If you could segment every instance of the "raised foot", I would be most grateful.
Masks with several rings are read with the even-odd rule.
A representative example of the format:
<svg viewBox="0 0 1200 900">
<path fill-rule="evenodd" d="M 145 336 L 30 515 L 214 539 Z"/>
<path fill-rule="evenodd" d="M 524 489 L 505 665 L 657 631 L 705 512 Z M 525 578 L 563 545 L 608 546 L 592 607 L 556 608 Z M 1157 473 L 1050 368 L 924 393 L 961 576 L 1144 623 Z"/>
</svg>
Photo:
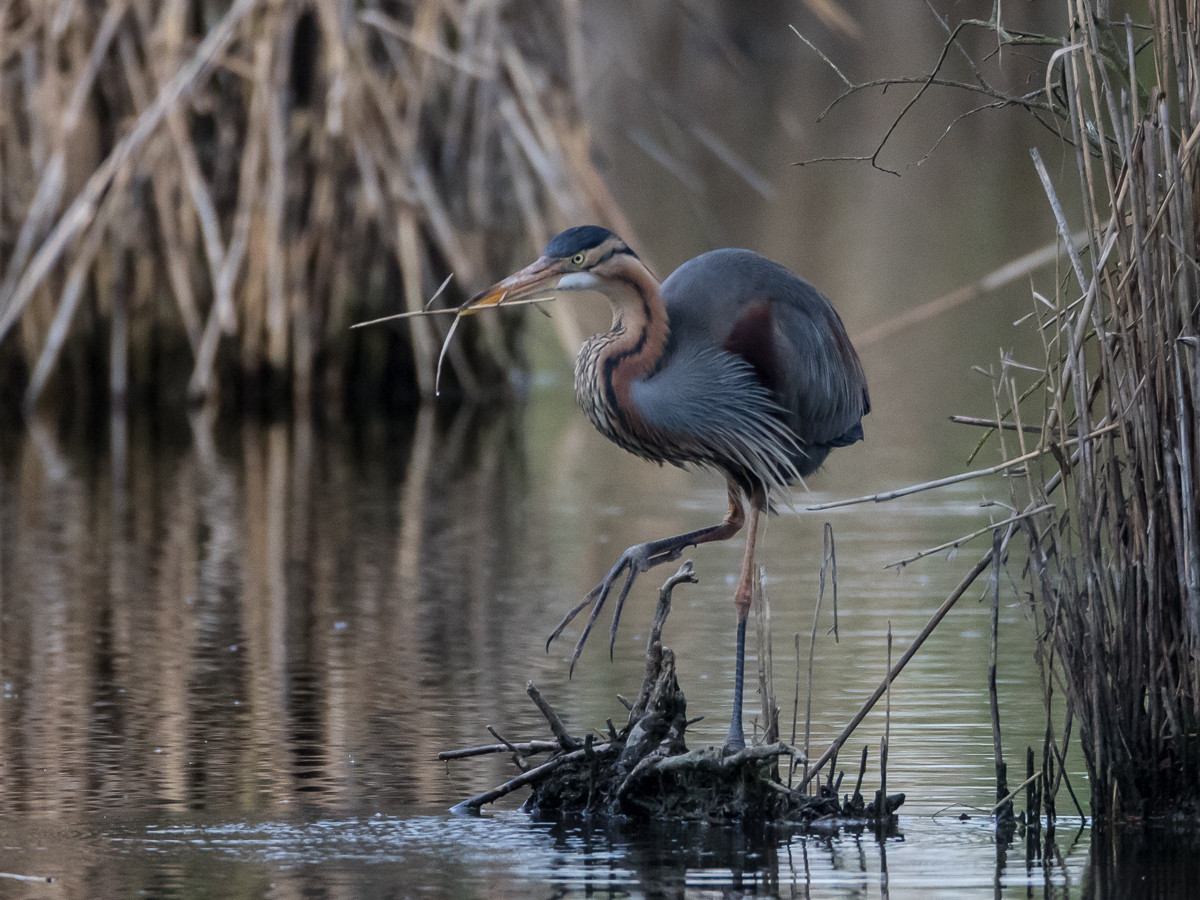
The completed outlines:
<svg viewBox="0 0 1200 900">
<path fill-rule="evenodd" d="M 549 637 L 546 646 L 548 651 L 551 644 L 583 608 L 592 603 L 592 610 L 587 623 L 574 649 L 570 664 L 569 677 L 573 672 L 576 663 L 595 623 L 617 579 L 624 573 L 625 580 L 615 605 L 610 634 L 610 655 L 611 659 L 621 612 L 634 581 L 638 575 L 658 565 L 681 558 L 684 548 L 691 545 L 689 534 L 679 538 L 634 545 L 627 549 L 598 586 L 588 593 L 578 605 L 568 612 Z"/>
</svg>

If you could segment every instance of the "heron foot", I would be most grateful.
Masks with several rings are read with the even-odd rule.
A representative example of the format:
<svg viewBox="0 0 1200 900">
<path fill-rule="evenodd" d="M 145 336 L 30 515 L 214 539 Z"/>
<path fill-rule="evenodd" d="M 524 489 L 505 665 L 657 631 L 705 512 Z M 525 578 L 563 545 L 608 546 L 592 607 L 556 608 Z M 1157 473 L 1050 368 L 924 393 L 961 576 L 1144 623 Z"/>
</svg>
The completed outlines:
<svg viewBox="0 0 1200 900">
<path fill-rule="evenodd" d="M 618 579 L 624 574 L 625 579 L 615 605 L 610 634 L 610 660 L 612 656 L 618 625 L 625 601 L 637 576 L 658 565 L 681 558 L 685 548 L 691 545 L 691 534 L 676 538 L 634 545 L 628 548 L 598 586 L 588 593 L 578 605 L 572 609 L 554 629 L 547 641 L 547 653 L 551 644 L 577 615 L 591 603 L 592 607 L 588 622 L 575 646 L 570 664 L 569 677 L 573 674 L 573 670 L 600 612 Z"/>
<path fill-rule="evenodd" d="M 742 751 L 746 748 L 746 744 L 743 733 L 739 727 L 737 735 L 730 733 L 725 740 L 722 746 L 722 756 L 730 756 Z"/>
</svg>

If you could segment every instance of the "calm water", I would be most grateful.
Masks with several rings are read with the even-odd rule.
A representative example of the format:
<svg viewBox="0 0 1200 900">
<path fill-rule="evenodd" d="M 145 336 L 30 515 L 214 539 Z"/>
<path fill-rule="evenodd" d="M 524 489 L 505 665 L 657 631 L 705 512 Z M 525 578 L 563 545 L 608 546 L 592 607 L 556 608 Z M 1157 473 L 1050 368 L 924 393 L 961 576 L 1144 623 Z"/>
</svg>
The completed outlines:
<svg viewBox="0 0 1200 900">
<path fill-rule="evenodd" d="M 530 338 L 534 372 L 526 402 L 511 409 L 426 409 L 408 419 L 347 425 L 216 423 L 205 417 L 61 423 L 48 419 L 0 430 L 0 872 L 53 876 L 52 885 L 0 879 L 0 896 L 471 897 L 704 896 L 1187 897 L 1200 880 L 1196 837 L 1094 838 L 1062 792 L 1058 831 L 1046 846 L 998 845 L 986 813 L 995 795 L 987 689 L 988 617 L 984 579 L 964 598 L 893 686 L 889 788 L 908 793 L 897 835 L 808 836 L 692 827 L 647 829 L 535 823 L 516 810 L 519 795 L 483 819 L 450 817 L 446 808 L 513 775 L 505 758 L 439 764 L 437 751 L 491 742 L 489 723 L 514 740 L 547 735 L 523 688 L 533 679 L 577 733 L 603 724 L 640 685 L 645 635 L 663 570 L 645 576 L 629 600 L 611 664 L 598 636 L 567 680 L 572 631 L 546 655 L 545 635 L 630 544 L 718 522 L 726 500 L 717 478 L 646 465 L 603 441 L 575 410 L 566 363 L 540 317 Z M 647 255 L 662 273 L 712 245 L 752 246 L 803 272 L 834 298 L 853 335 L 968 282 L 1054 238 L 1026 151 L 1035 142 L 1055 161 L 1063 150 L 1016 117 L 966 119 L 928 162 L 913 166 L 964 105 L 922 107 L 895 139 L 901 180 L 858 166 L 787 167 L 805 156 L 869 151 L 895 111 L 869 102 L 819 128 L 811 123 L 837 86 L 764 3 L 751 28 L 732 3 L 718 19 L 638 17 L 636 4 L 596 3 L 589 59 L 598 153 Z M 837 534 L 840 642 L 833 639 L 829 597 L 817 628 L 810 746 L 819 754 L 884 675 L 889 624 L 899 654 L 986 547 L 926 559 L 898 573 L 883 566 L 1001 519 L 1009 489 L 997 478 L 888 503 L 812 514 L 806 504 L 893 488 L 960 470 L 978 435 L 945 421 L 949 413 L 994 414 L 990 384 L 970 367 L 995 365 L 1003 349 L 1036 364 L 1034 339 L 1010 326 L 1030 308 L 1027 283 L 861 350 L 875 402 L 864 443 L 840 452 L 759 539 L 772 609 L 776 687 L 788 730 L 796 675 L 794 634 L 808 651 L 825 521 Z M 699 585 L 679 587 L 663 640 L 677 651 L 697 744 L 722 739 L 732 698 L 733 586 L 742 552 L 738 541 L 694 551 Z M 941 45 L 919 3 L 872 4 L 870 16 L 849 2 L 865 31 L 855 40 L 821 31 L 803 4 L 787 11 L 859 78 L 923 69 Z M 1012 588 L 1021 560 L 1004 577 L 999 676 L 1004 748 L 1014 786 L 1045 729 L 1029 614 Z M 771 188 L 765 192 L 690 138 L 695 121 L 714 129 Z M 842 757 L 870 748 L 866 788 L 877 785 L 882 715 L 869 716 Z M 645 97 L 644 77 L 673 91 L 672 118 Z M 1076 794 L 1088 798 L 1077 745 L 1067 757 Z M 576 306 L 581 323 L 604 326 L 603 304 Z M 1058 34 L 1061 22 L 1030 23 Z"/>
<path fill-rule="evenodd" d="M 998 845 L 984 809 L 994 797 L 986 684 L 986 612 L 974 593 L 963 600 L 894 686 L 889 785 L 909 794 L 898 832 L 881 842 L 873 833 L 812 836 L 697 827 L 657 828 L 533 823 L 511 803 L 482 819 L 453 817 L 446 807 L 511 776 L 511 764 L 499 758 L 442 765 L 437 750 L 489 742 L 488 723 L 515 738 L 545 737 L 546 729 L 523 690 L 532 678 L 580 732 L 621 712 L 615 694 L 636 691 L 657 577 L 634 591 L 611 665 L 600 644 L 588 647 L 574 681 L 566 680 L 565 644 L 546 656 L 543 639 L 562 611 L 603 574 L 613 554 L 639 536 L 684 530 L 721 514 L 723 495 L 709 477 L 656 469 L 616 452 L 571 412 L 561 385 L 535 389 L 526 408 L 498 414 L 475 411 L 339 430 L 302 423 L 217 427 L 197 417 L 179 427 L 118 422 L 103 446 L 40 422 L 4 442 L 0 461 L 0 806 L 0 871 L 55 877 L 43 886 L 0 880 L 0 896 L 546 896 L 908 896 L 1116 896 L 1150 876 L 1170 898 L 1200 873 L 1187 843 L 1169 860 L 1128 840 L 1097 853 L 1077 817 L 1065 814 L 1049 846 Z M 981 521 L 976 488 L 936 498 L 845 510 L 831 517 L 838 539 L 840 644 L 824 633 L 832 617 L 823 613 L 814 666 L 812 746 L 821 750 L 883 674 L 887 626 L 904 647 L 976 555 L 928 560 L 896 576 L 882 564 L 972 529 Z M 680 680 L 699 723 L 691 742 L 720 741 L 731 699 L 732 635 L 731 583 L 741 550 L 717 545 L 695 555 L 701 584 L 680 587 L 664 639 L 680 654 Z M 795 673 L 791 635 L 810 632 L 824 517 L 802 512 L 771 519 L 764 540 L 781 706 L 790 709 Z M 1029 657 L 1029 626 L 1015 601 L 1002 612 L 1001 700 L 1006 752 L 1014 764 L 1045 727 Z M 848 451 L 812 500 L 850 489 L 888 453 L 868 445 Z M 873 790 L 882 716 L 871 716 L 851 744 L 872 747 L 866 783 Z"/>
</svg>

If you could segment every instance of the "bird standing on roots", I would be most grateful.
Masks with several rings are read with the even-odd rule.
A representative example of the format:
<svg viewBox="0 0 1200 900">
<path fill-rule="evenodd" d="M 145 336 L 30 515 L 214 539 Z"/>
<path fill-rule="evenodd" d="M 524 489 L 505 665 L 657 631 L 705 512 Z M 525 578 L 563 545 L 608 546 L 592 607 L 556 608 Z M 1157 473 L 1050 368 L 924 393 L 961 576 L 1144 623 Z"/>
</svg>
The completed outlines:
<svg viewBox="0 0 1200 900">
<path fill-rule="evenodd" d="M 861 418 L 871 410 L 863 369 L 837 313 L 821 293 L 785 268 L 748 250 L 726 249 L 708 252 L 682 265 L 661 284 L 622 239 L 598 226 L 571 228 L 554 238 L 537 261 L 471 299 L 461 312 L 570 291 L 592 290 L 607 295 L 613 310 L 612 330 L 586 340 L 575 364 L 575 388 L 579 404 L 600 433 L 632 453 L 654 462 L 714 469 L 726 477 L 730 509 L 721 524 L 628 548 L 601 583 L 557 625 L 547 646 L 586 605 L 593 604 L 590 618 L 574 649 L 571 671 L 616 580 L 626 574 L 611 624 L 610 655 L 623 603 L 638 573 L 679 558 L 688 546 L 729 539 L 748 523 L 745 555 L 734 601 L 738 619 L 734 709 L 725 746 L 728 753 L 743 749 L 742 704 L 746 623 L 750 606 L 755 545 L 760 514 L 772 509 L 771 497 L 820 468 L 830 451 L 862 440 Z"/>
</svg>

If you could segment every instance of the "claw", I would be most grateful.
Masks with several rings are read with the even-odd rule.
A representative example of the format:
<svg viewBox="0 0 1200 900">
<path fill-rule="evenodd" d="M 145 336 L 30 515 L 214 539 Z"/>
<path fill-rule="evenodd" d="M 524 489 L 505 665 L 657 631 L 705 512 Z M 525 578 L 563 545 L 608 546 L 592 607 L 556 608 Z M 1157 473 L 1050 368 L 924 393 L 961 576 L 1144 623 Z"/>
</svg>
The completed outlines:
<svg viewBox="0 0 1200 900">
<path fill-rule="evenodd" d="M 591 614 L 573 650 L 569 671 L 570 677 L 600 612 L 606 601 L 617 578 L 626 572 L 626 578 L 616 604 L 610 634 L 610 660 L 614 655 L 615 638 L 624 604 L 637 576 L 660 564 L 679 559 L 686 548 L 711 541 L 727 539 L 741 528 L 740 506 L 735 507 L 731 493 L 731 511 L 722 524 L 657 541 L 632 546 L 628 548 L 598 586 L 591 591 L 560 621 L 547 640 L 546 647 L 548 653 L 551 644 L 583 609 L 592 604 Z"/>
<path fill-rule="evenodd" d="M 559 636 L 565 628 L 577 615 L 581 611 L 593 601 L 600 590 L 600 585 L 586 595 L 582 601 L 570 611 L 566 615 L 555 628 L 549 637 L 546 643 L 546 652 L 548 653 L 552 642 Z"/>
<path fill-rule="evenodd" d="M 617 601 L 613 616 L 610 634 L 610 662 L 613 661 L 614 655 L 615 642 L 619 621 L 624 604 L 637 575 L 641 571 L 646 571 L 630 563 L 627 577 Z"/>
<path fill-rule="evenodd" d="M 621 598 L 622 602 L 636 573 L 633 568 L 633 562 L 630 558 L 630 553 L 628 549 L 610 571 L 601 584 L 595 591 L 598 595 L 586 625 L 574 649 L 569 669 L 569 678 L 573 676 L 573 671 L 584 646 L 615 581 L 626 568 L 631 569 Z"/>
<path fill-rule="evenodd" d="M 628 548 L 598 586 L 588 593 L 583 600 L 567 613 L 548 638 L 546 646 L 548 653 L 550 645 L 579 613 L 591 603 L 592 609 L 588 621 L 574 648 L 569 669 L 569 678 L 573 675 L 574 668 L 601 610 L 606 602 L 613 586 L 622 573 L 626 573 L 626 579 L 618 599 L 611 630 L 610 654 L 612 658 L 616 632 L 622 609 L 636 576 L 660 561 L 650 557 L 649 545 L 643 544 Z"/>
</svg>

